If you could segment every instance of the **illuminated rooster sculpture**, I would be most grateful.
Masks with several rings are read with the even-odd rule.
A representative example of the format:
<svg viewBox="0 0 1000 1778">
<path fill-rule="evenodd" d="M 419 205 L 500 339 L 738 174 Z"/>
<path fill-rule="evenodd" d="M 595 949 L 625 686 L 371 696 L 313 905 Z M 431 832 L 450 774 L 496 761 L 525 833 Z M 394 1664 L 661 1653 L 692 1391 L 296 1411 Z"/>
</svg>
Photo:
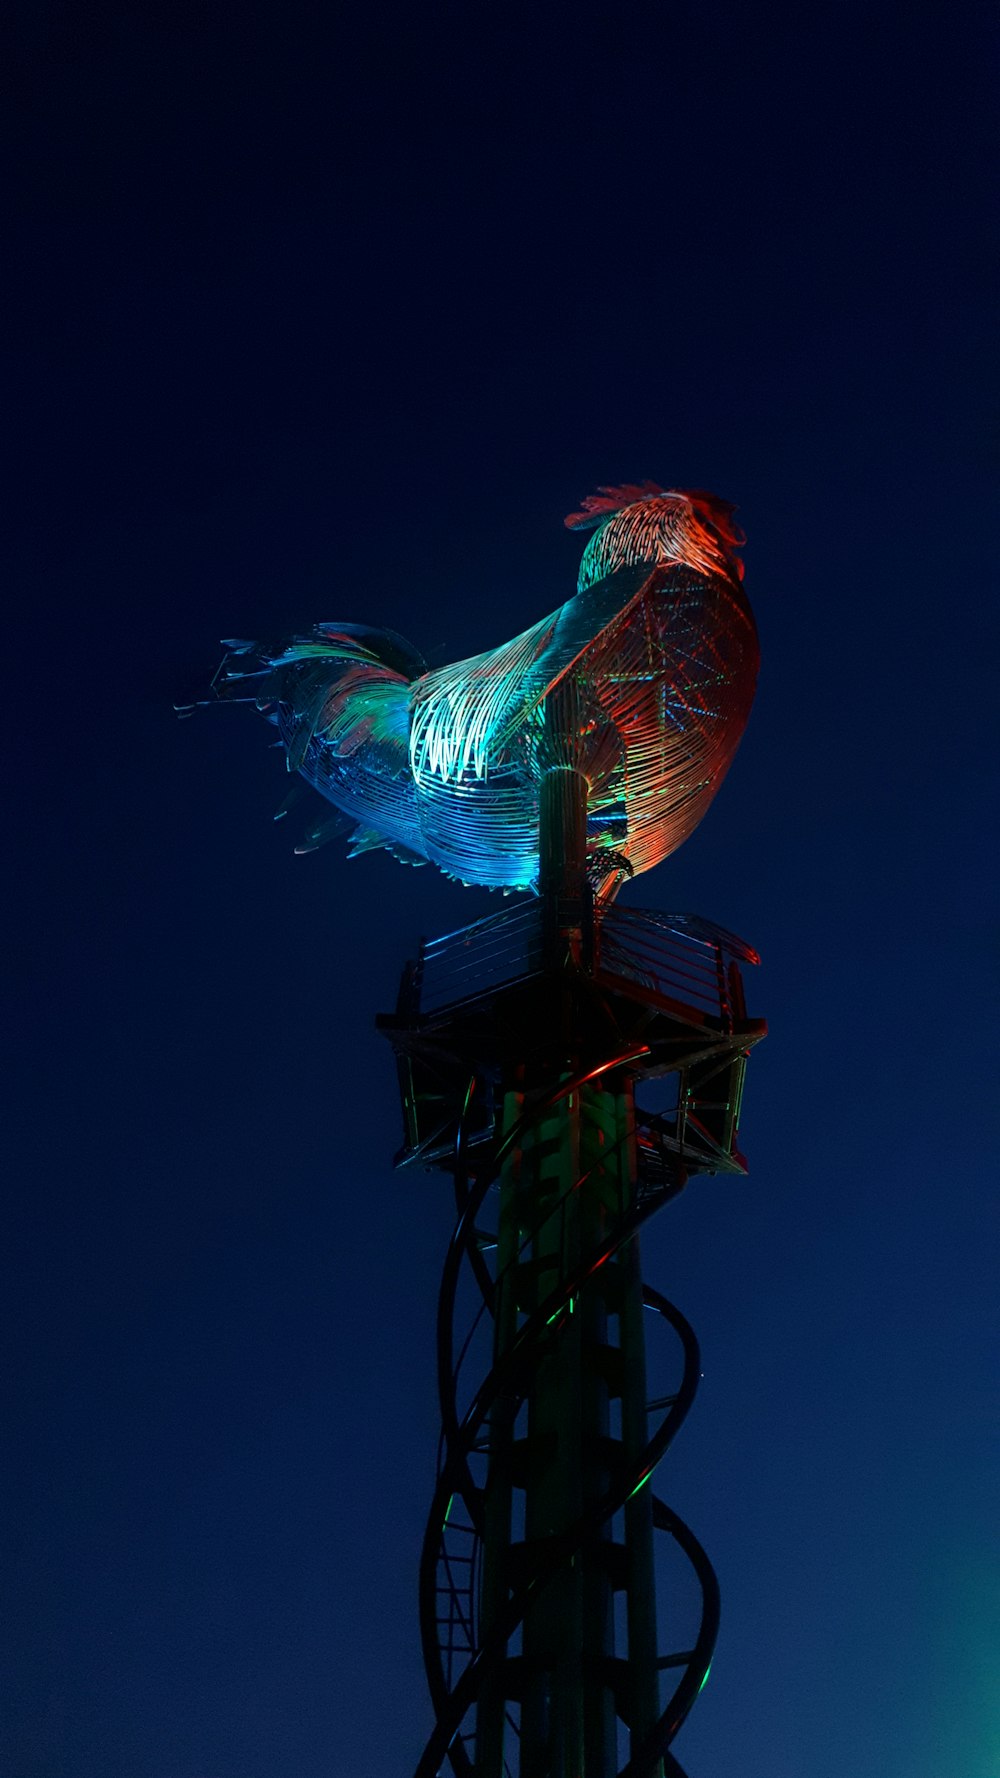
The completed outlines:
<svg viewBox="0 0 1000 1778">
<path fill-rule="evenodd" d="M 421 1641 L 435 1718 L 415 1778 L 529 1778 L 684 1778 L 670 1747 L 708 1676 L 719 1623 L 719 1582 L 696 1536 L 651 1486 L 654 1472 L 691 1408 L 701 1370 L 697 1339 L 681 1312 L 641 1280 L 639 1230 L 697 1175 L 745 1173 L 738 1133 L 746 1060 L 767 1027 L 747 1014 L 739 965 L 759 961 L 748 945 L 703 918 L 612 905 L 619 884 L 671 854 L 698 825 L 732 761 L 749 715 L 758 671 L 758 637 L 744 590 L 732 507 L 710 494 L 643 484 L 600 489 L 566 525 L 591 532 L 574 594 L 551 615 L 495 650 L 433 671 L 395 633 L 333 622 L 274 645 L 232 641 L 215 680 L 217 697 L 255 704 L 277 728 L 288 766 L 330 804 L 299 851 L 350 829 L 353 853 L 376 847 L 470 883 L 529 894 L 463 930 L 424 942 L 403 972 L 396 1009 L 377 1021 L 395 1053 L 405 1132 L 396 1165 L 446 1174 L 457 1206 L 438 1297 L 436 1366 L 442 1433 L 419 1570 Z M 671 1602 L 669 1640 L 658 1635 L 656 1546 L 688 1566 L 688 1579 Z M 675 1344 L 670 1393 L 648 1399 L 645 1329 Z M 657 1110 L 636 1095 L 655 1080 Z"/>
<path fill-rule="evenodd" d="M 650 482 L 603 489 L 565 522 L 573 530 L 594 529 L 582 559 L 576 593 L 551 615 L 493 651 L 430 672 L 406 641 L 389 631 L 333 621 L 274 646 L 232 640 L 215 682 L 216 696 L 254 703 L 278 728 L 290 772 L 300 773 L 339 813 L 314 824 L 299 850 L 308 850 L 352 826 L 351 853 L 382 847 L 409 863 L 431 862 L 461 881 L 510 891 L 537 887 L 540 778 L 554 764 L 576 768 L 588 781 L 587 871 L 596 896 L 606 901 L 625 877 L 649 869 L 679 846 L 700 821 L 733 759 L 751 708 L 758 668 L 758 639 L 737 551 L 743 541 L 728 503 L 701 491 L 666 490 Z"/>
</svg>

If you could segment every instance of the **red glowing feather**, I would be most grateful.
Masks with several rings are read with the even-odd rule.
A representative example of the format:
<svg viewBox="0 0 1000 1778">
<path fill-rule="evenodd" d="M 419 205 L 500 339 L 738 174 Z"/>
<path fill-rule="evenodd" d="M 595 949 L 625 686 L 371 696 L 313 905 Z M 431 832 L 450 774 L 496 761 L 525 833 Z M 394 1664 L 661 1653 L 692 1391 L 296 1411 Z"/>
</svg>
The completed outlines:
<svg viewBox="0 0 1000 1778">
<path fill-rule="evenodd" d="M 583 499 L 581 511 L 567 516 L 564 522 L 566 527 L 572 530 L 589 529 L 620 510 L 641 500 L 664 495 L 667 491 L 658 484 L 648 480 L 641 484 L 626 484 L 615 486 L 600 487 L 597 493 Z"/>
</svg>

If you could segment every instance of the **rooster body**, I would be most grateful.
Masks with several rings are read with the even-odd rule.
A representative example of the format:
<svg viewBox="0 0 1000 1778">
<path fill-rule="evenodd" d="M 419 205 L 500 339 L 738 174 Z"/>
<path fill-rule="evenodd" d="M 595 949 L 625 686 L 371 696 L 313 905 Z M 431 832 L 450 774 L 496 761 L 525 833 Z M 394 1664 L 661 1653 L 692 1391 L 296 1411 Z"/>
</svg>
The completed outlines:
<svg viewBox="0 0 1000 1778">
<path fill-rule="evenodd" d="M 290 771 L 300 774 L 338 813 L 313 825 L 302 851 L 352 826 L 352 853 L 381 846 L 410 863 L 432 862 L 459 880 L 507 890 L 534 888 L 537 879 L 539 783 L 544 770 L 572 766 L 588 780 L 588 871 L 598 896 L 611 894 L 623 876 L 650 868 L 679 846 L 701 819 L 736 751 L 752 705 L 758 666 L 757 630 L 743 588 L 731 507 L 709 495 L 646 485 L 603 490 L 565 523 L 572 528 L 597 526 L 583 556 L 576 593 L 551 615 L 500 648 L 428 673 L 416 652 L 393 632 L 330 622 L 275 646 L 233 642 L 216 678 L 217 696 L 255 703 L 277 727 Z"/>
</svg>

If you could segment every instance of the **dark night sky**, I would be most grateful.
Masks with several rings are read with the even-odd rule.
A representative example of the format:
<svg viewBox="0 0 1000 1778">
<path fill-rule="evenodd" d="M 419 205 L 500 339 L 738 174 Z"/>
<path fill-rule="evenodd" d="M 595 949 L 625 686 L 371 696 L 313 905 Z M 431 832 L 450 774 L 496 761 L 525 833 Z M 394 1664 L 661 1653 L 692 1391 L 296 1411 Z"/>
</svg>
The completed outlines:
<svg viewBox="0 0 1000 1778">
<path fill-rule="evenodd" d="M 294 858 L 270 731 L 244 711 L 175 722 L 170 703 L 204 684 L 223 636 L 270 634 L 332 616 L 394 625 L 438 663 L 502 641 L 569 595 L 581 546 L 560 521 L 596 483 L 644 477 L 714 489 L 739 502 L 765 664 L 742 754 L 702 830 L 628 899 L 703 913 L 745 935 L 764 955 L 748 997 L 772 1028 L 750 1067 L 742 1130 L 751 1179 L 698 1183 L 645 1238 L 645 1269 L 700 1331 L 706 1382 L 657 1486 L 694 1526 L 720 1572 L 725 1615 L 713 1677 L 676 1748 L 695 1778 L 998 1778 L 995 1312 L 996 949 L 989 756 L 997 667 L 989 190 L 997 38 L 977 6 L 733 7 L 343 9 L 23 0 L 4 24 L 6 675 L 13 741 L 8 1134 L 4 1672 L 0 1768 L 23 1778 L 407 1778 L 430 1722 L 416 1632 L 416 1563 L 434 1461 L 433 1312 L 450 1217 L 445 1182 L 390 1170 L 398 1135 L 394 1069 L 372 1026 L 418 938 L 474 919 L 497 903 L 383 856 Z"/>
</svg>

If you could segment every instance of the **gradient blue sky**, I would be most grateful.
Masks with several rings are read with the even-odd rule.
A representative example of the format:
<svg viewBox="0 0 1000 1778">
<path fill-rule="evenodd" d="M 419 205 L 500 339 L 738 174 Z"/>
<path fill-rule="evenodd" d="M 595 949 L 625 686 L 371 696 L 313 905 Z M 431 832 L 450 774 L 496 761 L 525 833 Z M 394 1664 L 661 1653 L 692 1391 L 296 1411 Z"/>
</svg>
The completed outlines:
<svg viewBox="0 0 1000 1778">
<path fill-rule="evenodd" d="M 519 8 L 63 4 L 21 0 L 6 20 L 5 568 L 13 812 L 7 931 L 14 981 L 7 1069 L 5 1609 L 0 1765 L 17 1778 L 406 1778 L 429 1724 L 416 1623 L 416 1560 L 434 1464 L 433 1313 L 450 1212 L 444 1183 L 390 1171 L 398 1130 L 394 1069 L 372 1028 L 415 944 L 497 904 L 381 856 L 292 858 L 279 758 L 249 713 L 222 710 L 178 726 L 169 709 L 213 670 L 220 636 L 269 634 L 331 616 L 391 624 L 438 663 L 497 643 L 568 595 L 581 548 L 560 521 L 597 482 L 651 476 L 738 500 L 765 660 L 757 707 L 736 766 L 700 832 L 628 899 L 707 915 L 745 935 L 764 955 L 747 997 L 772 1030 L 751 1061 L 742 1130 L 751 1179 L 699 1183 L 645 1239 L 645 1268 L 699 1329 L 706 1382 L 658 1485 L 705 1542 L 722 1580 L 723 1631 L 712 1678 L 676 1749 L 694 1778 L 997 1778 L 996 1304 L 995 505 L 997 457 L 988 171 L 995 149 L 996 32 L 979 6 Z"/>
</svg>

